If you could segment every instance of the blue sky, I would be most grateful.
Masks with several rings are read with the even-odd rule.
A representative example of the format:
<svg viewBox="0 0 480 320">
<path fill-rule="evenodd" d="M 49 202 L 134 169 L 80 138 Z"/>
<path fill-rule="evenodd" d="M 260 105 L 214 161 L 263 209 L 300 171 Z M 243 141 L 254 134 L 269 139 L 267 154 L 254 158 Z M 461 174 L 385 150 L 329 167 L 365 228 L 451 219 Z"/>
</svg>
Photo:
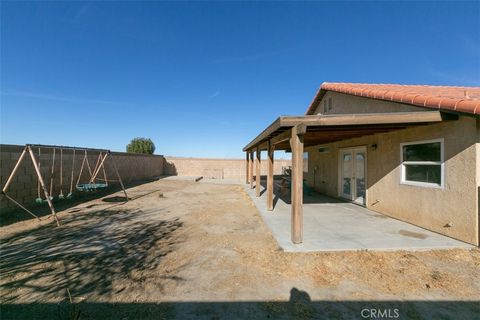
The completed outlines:
<svg viewBox="0 0 480 320">
<path fill-rule="evenodd" d="M 132 137 L 150 137 L 156 144 L 158 154 L 181 156 L 216 157 L 244 157 L 241 149 L 279 115 L 303 114 L 319 86 L 323 81 L 478 86 L 480 81 L 480 2 L 243 2 L 5 2 L 1 2 L 1 143 L 36 143 L 98 147 L 122 151 Z"/>
</svg>

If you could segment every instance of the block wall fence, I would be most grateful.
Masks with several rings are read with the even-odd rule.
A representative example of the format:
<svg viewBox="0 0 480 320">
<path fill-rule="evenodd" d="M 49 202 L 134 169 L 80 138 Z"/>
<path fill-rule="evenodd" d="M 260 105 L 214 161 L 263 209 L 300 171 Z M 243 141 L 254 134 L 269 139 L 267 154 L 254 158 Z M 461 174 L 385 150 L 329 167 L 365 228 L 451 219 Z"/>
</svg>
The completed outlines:
<svg viewBox="0 0 480 320">
<path fill-rule="evenodd" d="M 191 176 L 202 176 L 205 178 L 222 179 L 237 180 L 244 183 L 246 174 L 246 159 L 226 159 L 204 158 L 193 158 L 171 157 L 165 157 L 166 162 L 165 163 L 164 174 L 168 175 Z M 281 175 L 283 168 L 290 167 L 291 165 L 291 160 L 281 159 L 275 159 L 274 164 L 274 175 Z M 261 174 L 266 176 L 267 170 L 267 162 L 265 157 L 261 162 Z"/>
<path fill-rule="evenodd" d="M 160 155 L 147 155 L 112 152 L 118 169 L 124 183 L 128 183 L 163 175 L 164 157 Z M 23 161 L 7 191 L 8 194 L 22 204 L 27 206 L 33 204 L 38 196 L 38 180 L 30 157 L 27 153 Z M 15 145 L 0 145 L 0 184 L 2 188 L 20 156 L 25 146 Z M 63 194 L 69 194 L 72 169 L 74 167 L 73 190 L 79 174 L 84 154 L 77 151 L 74 159 L 72 150 L 63 150 Z M 40 158 L 40 167 L 44 181 L 49 189 L 53 154 L 53 150 L 42 148 L 38 157 L 38 148 L 33 148 L 36 158 Z M 57 148 L 55 158 L 53 185 L 53 195 L 58 195 L 60 191 L 60 152 Z M 105 170 L 110 185 L 119 184 L 109 156 L 105 162 Z M 1 211 L 17 208 L 12 202 L 2 196 L 0 202 Z M 100 152 L 88 152 L 88 160 L 92 169 L 94 168 Z M 88 170 L 85 165 L 80 183 L 88 183 Z M 98 176 L 103 179 L 103 171 Z M 40 192 L 43 198 L 43 191 Z"/>
<path fill-rule="evenodd" d="M 236 180 L 240 182 L 245 182 L 245 159 L 217 159 L 193 158 L 165 157 L 161 155 L 147 155 L 118 152 L 112 152 L 120 174 L 124 183 L 130 183 L 167 175 L 190 176 L 202 176 L 206 178 Z M 27 154 L 8 190 L 8 194 L 27 207 L 34 204 L 38 194 L 38 180 L 29 155 Z M 10 145 L 0 144 L 0 186 L 2 189 L 24 148 L 24 145 Z M 74 159 L 72 150 L 63 150 L 63 194 L 69 194 L 72 169 L 74 167 L 73 190 L 77 181 L 84 155 L 77 152 Z M 40 167 L 43 177 L 48 189 L 50 186 L 50 179 L 53 154 L 53 150 L 42 148 L 40 152 Z M 58 148 L 56 151 L 53 182 L 53 195 L 57 196 L 60 192 L 60 153 Z M 11 201 L 0 195 L 0 212 L 13 211 L 18 208 Z M 117 179 L 110 160 L 106 160 L 105 167 L 109 184 L 118 184 Z M 291 166 L 291 160 L 276 159 L 274 174 L 281 174 L 283 168 Z M 88 159 L 93 171 L 99 154 L 98 152 L 89 153 Z M 80 183 L 88 183 L 88 170 L 85 166 Z M 267 162 L 263 161 L 261 170 L 264 175 L 267 171 Z M 33 148 L 34 152 L 38 161 L 38 149 Z M 98 177 L 103 178 L 102 171 Z M 43 192 L 39 192 L 43 198 Z"/>
</svg>

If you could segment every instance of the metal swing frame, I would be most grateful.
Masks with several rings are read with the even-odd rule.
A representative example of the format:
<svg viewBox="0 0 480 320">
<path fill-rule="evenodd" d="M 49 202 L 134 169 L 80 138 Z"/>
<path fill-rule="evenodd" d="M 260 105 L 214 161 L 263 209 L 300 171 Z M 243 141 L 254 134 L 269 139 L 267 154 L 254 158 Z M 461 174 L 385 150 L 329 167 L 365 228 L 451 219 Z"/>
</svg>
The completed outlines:
<svg viewBox="0 0 480 320">
<path fill-rule="evenodd" d="M 84 151 L 84 158 L 82 162 L 82 169 L 78 175 L 77 186 L 82 174 L 83 166 L 86 161 L 90 174 L 90 184 L 94 183 L 95 180 L 102 169 L 106 181 L 106 177 L 104 165 L 107 157 L 110 157 L 114 170 L 125 196 L 126 201 L 128 201 L 128 196 L 122 180 L 117 168 L 114 158 L 110 150 L 61 146 L 33 144 L 26 144 L 21 154 L 7 180 L 1 192 L 4 196 L 25 211 L 40 221 L 41 219 L 36 215 L 9 195 L 7 193 L 8 188 L 17 172 L 17 171 L 27 154 L 30 156 L 33 165 L 37 176 L 39 185 L 43 191 L 46 200 L 52 214 L 48 218 L 53 217 L 58 227 L 60 223 L 53 204 L 51 195 L 52 191 L 52 181 L 50 187 L 50 191 L 48 190 L 40 170 L 40 166 L 34 153 L 32 148 L 38 148 L 53 149 L 55 153 L 55 149 L 66 150 L 73 150 L 73 154 L 77 151 Z M 94 171 L 92 173 L 87 157 L 87 153 L 90 152 L 100 152 Z M 71 177 L 73 178 L 74 173 L 73 174 L 74 167 L 72 167 L 72 173 Z M 73 184 L 73 179 L 69 183 Z"/>
</svg>

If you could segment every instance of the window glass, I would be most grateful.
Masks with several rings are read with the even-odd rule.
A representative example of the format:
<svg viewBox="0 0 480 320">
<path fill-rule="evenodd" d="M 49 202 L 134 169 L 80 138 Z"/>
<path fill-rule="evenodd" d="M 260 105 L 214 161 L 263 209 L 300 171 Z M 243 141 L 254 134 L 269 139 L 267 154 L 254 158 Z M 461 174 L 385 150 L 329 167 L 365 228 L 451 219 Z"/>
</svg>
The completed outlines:
<svg viewBox="0 0 480 320">
<path fill-rule="evenodd" d="M 423 183 L 434 185 L 442 186 L 443 183 L 442 178 L 442 141 L 435 142 L 411 144 L 402 146 L 402 161 L 403 159 L 402 168 L 402 181 L 408 182 Z"/>
<path fill-rule="evenodd" d="M 405 165 L 405 178 L 407 181 L 411 181 L 431 183 L 441 185 L 441 165 Z"/>
<path fill-rule="evenodd" d="M 304 173 L 308 173 L 308 152 L 304 152 L 303 157 L 303 171 Z"/>
<path fill-rule="evenodd" d="M 411 145 L 407 145 L 403 146 L 403 161 L 433 161 L 437 162 L 441 161 L 441 142 L 435 142 L 433 143 L 428 143 Z"/>
<path fill-rule="evenodd" d="M 350 196 L 351 195 L 351 191 L 352 185 L 351 187 L 352 167 L 352 154 L 350 153 L 344 153 L 342 157 L 343 182 L 342 181 L 343 194 L 346 195 Z"/>
<path fill-rule="evenodd" d="M 356 190 L 356 197 L 359 198 L 365 198 L 366 193 L 365 192 L 365 153 L 363 152 L 356 152 L 355 155 L 355 174 L 356 180 L 355 178 Z"/>
</svg>

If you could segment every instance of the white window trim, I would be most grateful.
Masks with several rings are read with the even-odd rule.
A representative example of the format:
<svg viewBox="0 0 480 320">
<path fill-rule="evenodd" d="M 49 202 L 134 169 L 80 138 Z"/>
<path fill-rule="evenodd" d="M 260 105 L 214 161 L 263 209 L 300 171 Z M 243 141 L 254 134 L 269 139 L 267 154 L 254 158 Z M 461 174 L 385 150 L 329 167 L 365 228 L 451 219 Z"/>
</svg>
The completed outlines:
<svg viewBox="0 0 480 320">
<path fill-rule="evenodd" d="M 441 189 L 444 189 L 445 184 L 444 163 L 444 137 L 439 139 L 417 141 L 402 143 L 400 143 L 400 158 L 401 162 L 400 179 L 400 184 L 404 185 L 408 185 L 421 187 Z M 435 143 L 436 142 L 440 142 L 441 150 L 440 148 L 441 155 L 441 159 L 439 162 L 433 161 L 408 161 L 406 164 L 403 159 L 403 146 L 412 145 L 431 143 Z M 405 164 L 416 165 L 414 164 L 429 165 L 441 165 L 441 185 L 433 183 L 422 182 L 410 181 L 405 179 L 406 170 L 405 169 Z"/>
</svg>

